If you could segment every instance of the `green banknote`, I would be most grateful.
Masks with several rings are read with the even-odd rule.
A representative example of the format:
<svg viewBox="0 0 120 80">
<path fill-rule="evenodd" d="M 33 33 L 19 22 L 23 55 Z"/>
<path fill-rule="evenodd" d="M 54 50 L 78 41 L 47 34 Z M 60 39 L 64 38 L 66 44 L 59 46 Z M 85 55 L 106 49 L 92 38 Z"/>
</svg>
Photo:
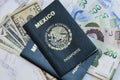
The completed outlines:
<svg viewBox="0 0 120 80">
<path fill-rule="evenodd" d="M 112 18 L 107 18 L 103 19 L 99 18 L 93 19 L 85 22 L 81 22 L 77 23 L 82 27 L 84 28 L 87 27 L 94 27 L 107 28 L 118 28 L 116 20 L 113 16 Z"/>
<path fill-rule="evenodd" d="M 113 76 L 117 68 L 120 61 L 120 50 L 116 48 L 114 48 L 114 47 L 110 45 L 106 45 L 102 42 L 93 38 L 90 38 L 91 40 L 96 46 L 99 50 L 99 54 L 98 54 L 93 62 L 93 63 L 90 67 L 88 71 L 88 73 L 93 75 L 99 78 L 104 80 L 108 80 L 112 79 Z"/>
</svg>

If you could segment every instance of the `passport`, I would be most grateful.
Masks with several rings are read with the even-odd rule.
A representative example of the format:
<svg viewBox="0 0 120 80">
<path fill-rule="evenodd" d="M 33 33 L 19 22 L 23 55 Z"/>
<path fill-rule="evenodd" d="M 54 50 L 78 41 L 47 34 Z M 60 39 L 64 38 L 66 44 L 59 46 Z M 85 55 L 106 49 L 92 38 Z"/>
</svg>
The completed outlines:
<svg viewBox="0 0 120 80">
<path fill-rule="evenodd" d="M 60 78 L 67 74 L 69 72 L 73 69 L 79 64 L 86 60 L 86 59 L 92 55 L 97 52 L 97 48 L 95 46 L 86 35 L 78 25 L 73 19 L 63 6 L 58 0 L 56 0 L 52 3 L 42 11 L 36 16 L 26 23 L 23 27 L 27 33 L 31 38 L 43 55 L 47 60 Z"/>
<path fill-rule="evenodd" d="M 98 53 L 99 52 L 97 52 L 84 61 L 83 63 L 79 64 L 73 69 L 61 78 L 59 78 L 59 77 L 55 71 L 47 60 L 41 52 L 35 45 L 33 41 L 32 42 L 31 38 L 21 53 L 20 56 L 26 59 L 30 62 L 34 64 L 43 70 L 50 74 L 56 78 L 60 80 L 82 80 L 82 79 L 87 72 L 88 69 L 93 62 L 95 58 Z"/>
<path fill-rule="evenodd" d="M 45 71 L 57 78 L 58 76 L 54 69 L 52 67 L 44 56 L 39 49 L 35 46 L 34 42 L 30 39 L 25 47 L 22 51 L 20 55 L 22 57 L 26 59 L 30 62 L 34 64 Z"/>
</svg>

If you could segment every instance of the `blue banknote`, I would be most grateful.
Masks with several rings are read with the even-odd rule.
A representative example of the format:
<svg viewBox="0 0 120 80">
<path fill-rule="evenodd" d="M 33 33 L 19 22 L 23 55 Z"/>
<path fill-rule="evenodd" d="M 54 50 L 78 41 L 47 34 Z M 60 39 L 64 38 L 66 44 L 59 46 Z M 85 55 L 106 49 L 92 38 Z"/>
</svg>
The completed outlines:
<svg viewBox="0 0 120 80">
<path fill-rule="evenodd" d="M 78 22 L 80 21 L 81 22 L 87 21 L 92 19 L 94 17 L 90 15 L 87 11 L 79 9 L 80 8 L 74 8 L 74 9 L 71 14 L 75 21 Z"/>
<path fill-rule="evenodd" d="M 119 7 L 120 5 L 119 0 L 99 0 L 99 1 L 101 4 L 106 10 L 104 11 L 107 11 L 107 14 L 110 15 L 109 18 L 111 16 L 116 18 L 117 24 L 120 29 L 120 12 L 118 11 L 120 11 Z"/>
<path fill-rule="evenodd" d="M 107 18 L 111 16 L 106 12 L 109 12 L 105 10 L 111 6 L 111 2 L 110 1 L 106 2 L 108 1 L 98 0 L 94 0 L 90 2 L 89 1 L 91 0 L 86 0 L 82 1 L 84 0 L 79 0 L 78 4 L 77 2 L 73 9 L 71 13 L 71 14 L 75 21 L 79 22 L 83 21 L 82 22 L 90 20 L 96 18 L 100 17 L 103 18 Z"/>
</svg>

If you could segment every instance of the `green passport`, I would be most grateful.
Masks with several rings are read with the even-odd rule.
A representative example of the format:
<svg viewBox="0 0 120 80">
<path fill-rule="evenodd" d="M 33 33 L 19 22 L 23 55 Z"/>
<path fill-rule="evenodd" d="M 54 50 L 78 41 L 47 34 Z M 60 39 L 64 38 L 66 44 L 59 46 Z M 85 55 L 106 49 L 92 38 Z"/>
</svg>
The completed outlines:
<svg viewBox="0 0 120 80">
<path fill-rule="evenodd" d="M 85 60 L 90 56 L 94 54 L 97 50 L 93 43 L 90 40 L 85 34 L 82 30 L 77 24 L 66 10 L 58 0 L 56 0 L 52 3 L 46 8 L 42 11 L 36 16 L 23 26 L 23 27 L 36 45 L 37 45 L 38 48 L 46 58 L 58 75 L 61 77 L 68 73 L 70 71 L 77 65 Z"/>
</svg>

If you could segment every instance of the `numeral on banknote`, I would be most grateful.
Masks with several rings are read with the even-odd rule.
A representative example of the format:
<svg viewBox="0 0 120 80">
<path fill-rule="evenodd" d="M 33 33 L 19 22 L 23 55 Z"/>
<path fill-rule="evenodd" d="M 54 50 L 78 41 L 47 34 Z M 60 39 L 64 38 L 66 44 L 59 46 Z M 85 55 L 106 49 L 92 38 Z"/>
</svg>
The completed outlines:
<svg viewBox="0 0 120 80">
<path fill-rule="evenodd" d="M 100 19 L 108 18 L 110 16 L 106 13 L 103 13 L 99 15 L 94 18 L 102 18 Z"/>
<path fill-rule="evenodd" d="M 84 9 L 86 4 L 87 4 L 87 1 L 86 0 L 82 0 L 79 5 L 80 7 Z"/>
<path fill-rule="evenodd" d="M 94 14 L 98 12 L 100 9 L 101 11 L 101 6 L 97 4 L 98 5 L 94 5 L 96 6 L 91 10 L 89 12 L 90 14 Z"/>
<path fill-rule="evenodd" d="M 104 54 L 109 56 L 113 56 L 111 57 L 115 58 L 117 57 L 117 52 L 109 49 L 107 49 L 107 50 Z"/>
</svg>

